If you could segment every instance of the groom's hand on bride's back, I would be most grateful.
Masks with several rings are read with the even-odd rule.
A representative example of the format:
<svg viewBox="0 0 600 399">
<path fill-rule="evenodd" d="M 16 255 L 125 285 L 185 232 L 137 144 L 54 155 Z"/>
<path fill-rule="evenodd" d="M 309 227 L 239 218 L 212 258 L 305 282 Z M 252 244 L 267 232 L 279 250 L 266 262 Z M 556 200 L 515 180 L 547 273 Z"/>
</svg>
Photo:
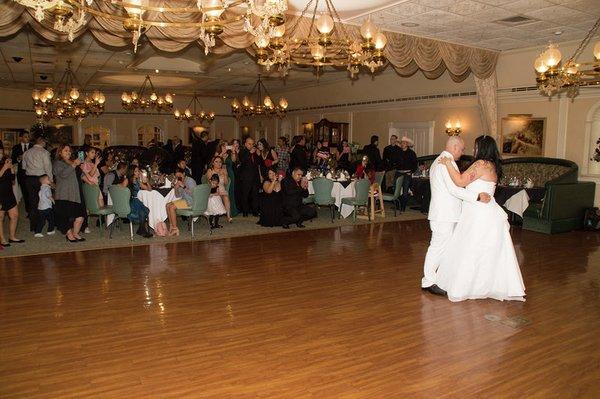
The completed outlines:
<svg viewBox="0 0 600 399">
<path fill-rule="evenodd" d="M 487 193 L 483 192 L 478 195 L 477 201 L 484 203 L 489 203 L 491 200 L 491 196 Z"/>
</svg>

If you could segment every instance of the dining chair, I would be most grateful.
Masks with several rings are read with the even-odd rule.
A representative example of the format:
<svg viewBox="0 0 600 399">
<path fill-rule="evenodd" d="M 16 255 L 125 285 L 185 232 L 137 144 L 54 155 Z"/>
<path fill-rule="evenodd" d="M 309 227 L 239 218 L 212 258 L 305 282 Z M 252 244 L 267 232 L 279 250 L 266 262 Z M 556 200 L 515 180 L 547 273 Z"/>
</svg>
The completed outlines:
<svg viewBox="0 0 600 399">
<path fill-rule="evenodd" d="M 359 207 L 368 207 L 369 196 L 370 186 L 370 181 L 367 179 L 360 179 L 355 182 L 355 196 L 353 197 L 342 198 L 342 205 L 349 205 L 354 207 L 353 214 L 353 219 L 356 220 L 357 216 L 357 212 Z M 339 212 L 339 216 L 341 219 L 341 206 Z M 370 221 L 370 216 L 368 212 L 367 213 Z"/>
<path fill-rule="evenodd" d="M 206 218 L 209 230 L 209 236 L 212 232 L 208 216 L 205 215 L 208 205 L 208 201 L 211 188 L 209 184 L 202 184 L 195 186 L 192 192 L 192 206 L 188 209 L 177 209 L 175 213 L 179 216 L 184 216 L 188 218 L 188 228 L 191 232 L 191 236 L 194 237 L 194 219 L 197 218 L 202 217 Z"/>
<path fill-rule="evenodd" d="M 85 205 L 90 216 L 97 216 L 99 221 L 100 230 L 99 230 L 102 235 L 102 216 L 104 216 L 105 220 L 108 215 L 114 214 L 113 207 L 109 205 L 103 206 L 105 207 L 100 207 L 98 203 L 98 199 L 100 195 L 100 188 L 96 185 L 83 184 L 83 192 Z"/>
<path fill-rule="evenodd" d="M 393 194 L 383 194 L 383 200 L 388 202 L 392 202 L 394 206 L 394 215 L 396 217 L 397 211 L 400 207 L 400 197 L 402 193 L 402 186 L 404 178 L 404 175 L 400 175 L 400 176 L 396 178 Z"/>
<path fill-rule="evenodd" d="M 133 232 L 133 222 L 131 217 L 130 219 L 131 209 L 130 203 L 131 193 L 129 188 L 118 185 L 113 185 L 109 187 L 109 193 L 113 203 L 112 207 L 116 217 L 111 225 L 109 236 L 109 238 L 112 238 L 112 233 L 116 224 L 121 224 L 121 219 L 125 219 L 129 220 L 130 234 L 130 238 L 133 242 L 134 237 Z"/>
<path fill-rule="evenodd" d="M 334 184 L 332 180 L 325 178 L 317 178 L 312 181 L 315 194 L 314 195 L 314 204 L 318 206 L 326 206 L 330 208 L 331 216 L 331 222 L 333 223 L 335 216 L 335 198 L 331 196 Z"/>
</svg>

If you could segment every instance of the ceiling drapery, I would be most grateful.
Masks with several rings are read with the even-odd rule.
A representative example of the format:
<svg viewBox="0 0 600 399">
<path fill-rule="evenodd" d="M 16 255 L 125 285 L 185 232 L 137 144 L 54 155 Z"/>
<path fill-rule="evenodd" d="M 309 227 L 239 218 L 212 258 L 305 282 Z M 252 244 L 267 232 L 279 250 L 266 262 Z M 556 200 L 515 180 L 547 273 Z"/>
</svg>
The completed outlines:
<svg viewBox="0 0 600 399">
<path fill-rule="evenodd" d="M 459 82 L 467 78 L 471 72 L 480 79 L 488 79 L 495 70 L 498 52 L 480 49 L 397 33 L 386 32 L 388 42 L 384 54 L 390 63 L 401 76 L 409 76 L 420 70 L 430 79 L 436 79 L 447 70 L 454 81 Z M 11 36 L 28 25 L 46 40 L 53 42 L 68 42 L 67 36 L 52 29 L 52 21 L 46 18 L 41 24 L 33 16 L 33 11 L 9 0 L 0 3 L 0 37 Z M 153 46 L 160 50 L 168 52 L 177 52 L 194 43 L 203 47 L 200 37 L 200 28 L 192 27 L 161 27 L 151 26 L 144 35 Z M 100 43 L 119 48 L 131 46 L 131 34 L 124 29 L 119 21 L 88 15 L 89 22 L 75 34 L 75 39 L 89 31 Z M 225 24 L 223 33 L 218 36 L 217 45 L 210 50 L 217 54 L 223 54 L 250 47 L 255 37 L 243 31 L 243 19 Z M 191 13 L 187 16 L 180 14 L 149 12 L 148 18 L 167 22 L 200 21 L 200 13 Z M 197 0 L 164 0 L 164 7 L 195 7 Z M 107 2 L 99 2 L 101 9 L 109 13 L 119 13 L 118 8 Z M 359 36 L 358 27 L 347 25 L 348 35 Z M 224 17 L 228 19 L 236 17 L 235 13 L 243 10 L 227 10 Z M 309 29 L 307 24 L 299 24 L 300 31 Z M 291 17 L 286 25 L 290 26 L 294 23 Z"/>
</svg>

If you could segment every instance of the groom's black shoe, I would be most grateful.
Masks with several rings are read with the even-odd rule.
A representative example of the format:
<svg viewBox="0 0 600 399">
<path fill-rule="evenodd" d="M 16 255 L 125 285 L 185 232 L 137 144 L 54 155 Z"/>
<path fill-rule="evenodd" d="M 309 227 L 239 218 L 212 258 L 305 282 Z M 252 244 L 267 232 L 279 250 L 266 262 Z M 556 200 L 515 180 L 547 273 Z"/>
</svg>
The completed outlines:
<svg viewBox="0 0 600 399">
<path fill-rule="evenodd" d="M 434 285 L 427 287 L 423 287 L 422 289 L 427 291 L 435 295 L 443 296 L 447 296 L 447 292 L 440 288 L 436 285 L 434 283 Z"/>
</svg>

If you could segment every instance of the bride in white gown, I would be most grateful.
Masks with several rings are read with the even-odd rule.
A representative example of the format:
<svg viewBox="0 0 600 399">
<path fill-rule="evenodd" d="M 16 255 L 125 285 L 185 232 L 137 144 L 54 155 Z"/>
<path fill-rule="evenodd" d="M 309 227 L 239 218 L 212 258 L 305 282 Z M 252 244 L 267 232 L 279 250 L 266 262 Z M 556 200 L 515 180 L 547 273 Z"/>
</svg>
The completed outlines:
<svg viewBox="0 0 600 399">
<path fill-rule="evenodd" d="M 453 181 L 456 185 L 477 193 L 488 192 L 493 199 L 487 204 L 479 202 L 463 202 L 461 217 L 457 224 L 437 272 L 436 285 L 446 291 L 449 299 L 454 302 L 469 299 L 491 298 L 499 300 L 515 300 L 524 301 L 525 289 L 509 230 L 506 212 L 493 200 L 496 183 L 502 173 L 499 154 L 494 139 L 489 136 L 479 136 L 475 142 L 475 162 L 462 175 L 452 166 L 450 157 L 439 161 L 447 167 Z"/>
</svg>

